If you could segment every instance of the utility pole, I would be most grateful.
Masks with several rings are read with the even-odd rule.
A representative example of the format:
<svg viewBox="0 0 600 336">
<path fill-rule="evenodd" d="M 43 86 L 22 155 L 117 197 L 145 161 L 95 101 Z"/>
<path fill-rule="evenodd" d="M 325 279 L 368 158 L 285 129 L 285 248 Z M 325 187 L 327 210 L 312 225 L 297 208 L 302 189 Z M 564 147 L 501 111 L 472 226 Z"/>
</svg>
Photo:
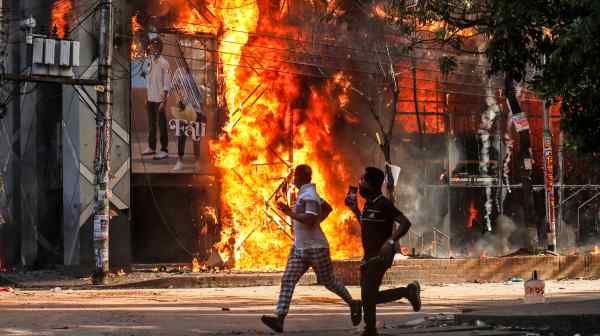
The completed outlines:
<svg viewBox="0 0 600 336">
<path fill-rule="evenodd" d="M 547 242 L 547 248 L 549 251 L 556 252 L 557 243 L 556 230 L 555 192 L 554 187 L 554 160 L 551 127 L 548 103 L 548 101 L 545 97 L 543 100 L 543 116 L 544 126 L 543 141 L 544 179 L 546 218 Z M 542 54 L 542 65 L 546 65 L 546 56 Z"/>
<path fill-rule="evenodd" d="M 544 164 L 544 177 L 545 197 L 546 213 L 547 235 L 547 243 L 549 251 L 556 252 L 556 222 L 555 203 L 554 180 L 554 160 L 552 142 L 552 136 L 550 128 L 550 118 L 548 105 L 546 99 L 544 99 L 543 106 L 544 131 L 543 142 Z"/>
<path fill-rule="evenodd" d="M 562 232 L 563 226 L 563 221 L 564 211 L 563 207 L 564 195 L 564 187 L 563 189 L 564 181 L 564 160 L 563 143 L 564 139 L 562 131 L 559 132 L 558 149 L 558 185 L 559 183 L 558 193 L 557 222 L 555 235 L 558 236 Z"/>
<path fill-rule="evenodd" d="M 95 175 L 95 184 L 94 215 L 93 219 L 94 251 L 96 266 L 96 270 L 92 278 L 93 284 L 105 284 L 109 270 L 109 235 L 110 205 L 109 201 L 110 193 L 110 155 L 112 124 L 112 65 L 114 32 L 113 17 L 113 0 L 103 0 L 100 5 L 100 20 L 98 78 L 101 84 L 97 87 L 97 91 L 96 138 L 96 145 L 94 165 Z"/>
</svg>

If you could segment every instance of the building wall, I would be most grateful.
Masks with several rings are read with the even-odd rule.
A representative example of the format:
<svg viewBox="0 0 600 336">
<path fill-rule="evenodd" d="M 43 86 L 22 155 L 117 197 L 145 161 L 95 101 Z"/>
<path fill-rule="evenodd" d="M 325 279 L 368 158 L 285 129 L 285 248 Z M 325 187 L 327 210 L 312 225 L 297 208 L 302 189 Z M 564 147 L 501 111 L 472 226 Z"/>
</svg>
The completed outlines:
<svg viewBox="0 0 600 336">
<path fill-rule="evenodd" d="M 61 221 L 61 202 L 61 170 L 60 107 L 61 101 L 60 86 L 53 84 L 38 84 L 22 82 L 5 82 L 2 86 L 6 95 L 11 98 L 6 115 L 1 122 L 2 141 L 1 146 L 2 177 L 4 186 L 3 216 L 3 220 L 0 229 L 2 236 L 2 256 L 9 265 L 35 266 L 47 263 L 54 263 L 60 259 L 62 244 L 60 231 L 57 227 Z M 25 34 L 18 28 L 21 20 L 26 16 L 33 15 L 40 30 L 47 30 L 50 4 L 49 0 L 38 1 L 26 0 L 5 2 L 6 39 L 11 41 L 7 46 L 6 72 L 13 74 L 27 74 L 30 52 L 25 43 Z"/>
<path fill-rule="evenodd" d="M 0 212 L 4 216 L 0 222 L 0 264 L 43 267 L 52 264 L 81 265 L 91 263 L 93 258 L 90 205 L 94 196 L 92 171 L 95 147 L 95 106 L 96 92 L 94 87 L 75 87 L 57 84 L 41 84 L 8 82 L 2 85 L 6 95 L 16 88 L 15 95 L 8 106 L 6 116 L 0 120 L 0 181 L 5 193 L 0 192 Z M 130 83 L 128 79 L 129 55 L 128 45 L 121 37 L 130 35 L 130 14 L 125 2 L 115 2 L 115 29 L 122 42 L 116 46 L 113 112 L 113 138 L 111 158 L 114 219 L 112 224 L 111 249 L 114 264 L 127 264 L 130 258 L 129 199 L 129 127 Z M 4 20 L 11 42 L 8 47 L 7 72 L 14 74 L 26 74 L 30 52 L 24 43 L 25 35 L 19 28 L 19 20 L 32 15 L 37 21 L 36 33 L 44 34 L 48 32 L 50 13 L 53 0 L 3 0 L 3 6 L 8 6 L 8 17 Z M 76 77 L 95 78 L 97 70 L 96 60 L 99 15 L 92 15 L 67 38 L 81 41 L 81 67 L 76 69 Z M 82 18 L 90 8 L 88 1 L 74 0 L 71 16 Z"/>
</svg>

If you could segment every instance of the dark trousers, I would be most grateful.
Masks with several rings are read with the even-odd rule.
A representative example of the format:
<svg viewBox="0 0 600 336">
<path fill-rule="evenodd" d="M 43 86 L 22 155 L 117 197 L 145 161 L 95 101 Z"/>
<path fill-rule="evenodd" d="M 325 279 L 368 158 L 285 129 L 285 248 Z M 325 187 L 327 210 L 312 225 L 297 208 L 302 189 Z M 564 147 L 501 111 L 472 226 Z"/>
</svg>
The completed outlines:
<svg viewBox="0 0 600 336">
<path fill-rule="evenodd" d="M 178 138 L 178 157 L 183 158 L 185 154 L 187 138 L 188 138 L 185 134 L 181 134 Z M 199 145 L 196 141 L 194 144 L 194 155 L 198 158 L 200 154 L 200 150 Z"/>
<path fill-rule="evenodd" d="M 165 109 L 159 110 L 161 103 L 149 102 L 147 104 L 149 127 L 149 133 L 148 144 L 151 150 L 156 150 L 156 144 L 157 142 L 156 135 L 157 117 L 158 119 L 158 124 L 160 135 L 160 143 L 162 151 L 168 152 L 168 135 L 166 115 Z"/>
<path fill-rule="evenodd" d="M 182 133 L 178 138 L 178 156 L 182 158 L 185 154 L 185 150 L 187 137 L 184 132 L 183 135 Z"/>
<path fill-rule="evenodd" d="M 387 265 L 380 261 L 374 261 L 364 264 L 361 268 L 361 276 L 360 280 L 361 286 L 361 296 L 362 300 L 365 326 L 366 329 L 371 330 L 376 330 L 376 305 L 379 304 L 391 302 L 399 300 L 408 296 L 408 289 L 404 287 L 380 291 L 379 289 L 385 273 L 392 265 Z"/>
<path fill-rule="evenodd" d="M 178 138 L 178 156 L 182 158 L 185 154 L 185 150 L 187 138 L 185 132 L 182 132 L 180 136 Z M 204 123 L 206 122 L 206 118 L 201 116 L 202 115 L 198 114 L 197 115 L 196 123 Z M 200 155 L 200 151 L 198 143 L 197 143 L 195 144 L 194 145 L 194 153 L 197 157 Z M 186 122 L 186 126 L 191 124 Z"/>
</svg>

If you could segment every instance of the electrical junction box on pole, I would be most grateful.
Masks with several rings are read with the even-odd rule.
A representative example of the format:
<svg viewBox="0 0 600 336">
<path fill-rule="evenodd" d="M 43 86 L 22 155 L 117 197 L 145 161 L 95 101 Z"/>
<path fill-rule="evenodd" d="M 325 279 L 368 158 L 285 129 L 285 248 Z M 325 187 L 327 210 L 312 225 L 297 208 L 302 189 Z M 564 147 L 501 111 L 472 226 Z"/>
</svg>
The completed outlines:
<svg viewBox="0 0 600 336">
<path fill-rule="evenodd" d="M 33 39 L 32 54 L 32 75 L 60 77 L 74 77 L 73 67 L 80 67 L 80 42 L 76 41 L 50 38 L 44 37 L 36 37 Z"/>
</svg>

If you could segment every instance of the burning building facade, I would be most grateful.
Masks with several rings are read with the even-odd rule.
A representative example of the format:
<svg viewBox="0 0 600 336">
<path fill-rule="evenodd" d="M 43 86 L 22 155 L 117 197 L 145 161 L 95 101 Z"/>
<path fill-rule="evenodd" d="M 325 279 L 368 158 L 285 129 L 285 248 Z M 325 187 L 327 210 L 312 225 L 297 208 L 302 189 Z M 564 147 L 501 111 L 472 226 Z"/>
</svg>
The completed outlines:
<svg viewBox="0 0 600 336">
<path fill-rule="evenodd" d="M 362 167 L 370 164 L 384 166 L 386 161 L 403 169 L 396 191 L 396 202 L 417 222 L 423 253 L 447 255 L 479 255 L 483 241 L 494 241 L 495 232 L 499 231 L 498 244 L 489 244 L 491 256 L 507 252 L 514 246 L 526 245 L 526 219 L 518 209 L 520 193 L 519 145 L 501 80 L 486 77 L 486 59 L 457 53 L 451 49 L 433 45 L 412 47 L 439 31 L 442 23 L 422 23 L 416 36 L 400 36 L 391 26 L 384 2 L 365 5 L 327 5 L 310 2 L 260 1 L 249 3 L 174 2 L 140 6 L 143 18 L 158 10 L 164 19 L 158 25 L 183 32 L 216 34 L 218 42 L 219 68 L 223 70 L 220 97 L 224 114 L 223 133 L 209 145 L 221 178 L 220 226 L 222 238 L 215 248 L 225 252 L 221 257 L 235 260 L 236 267 L 248 269 L 282 265 L 286 258 L 291 236 L 287 222 L 272 206 L 294 163 L 307 163 L 315 167 L 315 181 L 337 210 L 323 225 L 336 259 L 360 256 L 358 225 L 342 205 L 347 186 L 355 183 Z M 524 89 L 519 94 L 520 105 L 530 118 L 535 163 L 543 162 L 538 145 L 542 106 L 537 98 Z M 438 60 L 447 55 L 458 56 L 457 69 L 449 73 L 441 71 Z M 465 43 L 475 49 L 486 42 L 461 31 Z M 553 122 L 553 134 L 559 139 L 558 122 Z M 383 141 L 390 141 L 390 153 L 385 153 Z M 541 218 L 539 223 L 528 223 L 538 228 L 545 226 Z"/>
<path fill-rule="evenodd" d="M 196 257 L 204 263 L 243 269 L 277 268 L 283 265 L 292 242 L 289 220 L 273 207 L 275 200 L 294 198 L 288 175 L 295 164 L 306 163 L 313 167 L 315 184 L 336 210 L 322 225 L 331 245 L 334 260 L 360 257 L 360 226 L 342 203 L 349 185 L 355 185 L 364 166 L 390 166 L 402 168 L 392 194 L 396 203 L 415 224 L 414 232 L 403 243 L 418 254 L 440 256 L 502 255 L 527 244 L 527 227 L 535 227 L 543 238 L 543 201 L 538 200 L 544 177 L 534 174 L 534 200 L 537 222 L 533 224 L 523 208 L 521 144 L 501 78 L 487 78 L 485 59 L 439 44 L 425 42 L 440 34 L 443 23 L 421 21 L 410 36 L 404 35 L 385 1 L 355 2 L 268 0 L 171 0 L 163 1 L 130 1 L 119 15 L 117 39 L 123 84 L 121 114 L 124 131 L 123 152 L 124 162 L 131 162 L 124 170 L 120 204 L 114 204 L 124 222 L 122 244 L 129 246 L 134 262 L 190 261 Z M 167 120 L 203 124 L 205 134 L 189 133 L 183 145 L 185 170 L 177 172 L 170 171 L 181 134 L 170 133 L 171 161 L 154 161 L 141 157 L 147 134 L 143 67 L 151 39 L 161 39 L 173 76 L 173 89 L 167 107 Z M 542 103 L 524 88 L 516 92 L 521 108 L 527 114 L 534 161 L 533 172 L 542 172 Z M 66 34 L 78 21 L 63 13 L 83 6 L 77 1 L 60 1 L 53 8 L 53 24 L 58 35 Z M 570 160 L 577 167 L 558 185 L 566 194 L 559 204 L 580 189 L 562 187 L 568 183 L 594 186 L 593 180 L 577 181 L 592 167 L 580 167 L 579 160 Z M 464 45 L 476 51 L 486 41 L 468 32 L 460 32 Z M 554 153 L 559 153 L 558 111 L 553 110 Z M 572 208 L 564 208 L 562 230 L 574 227 Z M 78 206 L 77 227 L 87 227 L 86 207 Z M 449 55 L 458 60 L 451 70 L 439 66 Z M 582 204 L 589 190 L 573 197 Z M 78 240 L 82 235 L 80 229 L 67 231 Z M 77 181 L 83 201 L 87 188 Z M 70 251 L 80 244 L 63 244 Z M 192 117 L 185 120 L 184 111 L 192 111 Z M 78 92 L 66 93 L 63 101 Z"/>
</svg>

